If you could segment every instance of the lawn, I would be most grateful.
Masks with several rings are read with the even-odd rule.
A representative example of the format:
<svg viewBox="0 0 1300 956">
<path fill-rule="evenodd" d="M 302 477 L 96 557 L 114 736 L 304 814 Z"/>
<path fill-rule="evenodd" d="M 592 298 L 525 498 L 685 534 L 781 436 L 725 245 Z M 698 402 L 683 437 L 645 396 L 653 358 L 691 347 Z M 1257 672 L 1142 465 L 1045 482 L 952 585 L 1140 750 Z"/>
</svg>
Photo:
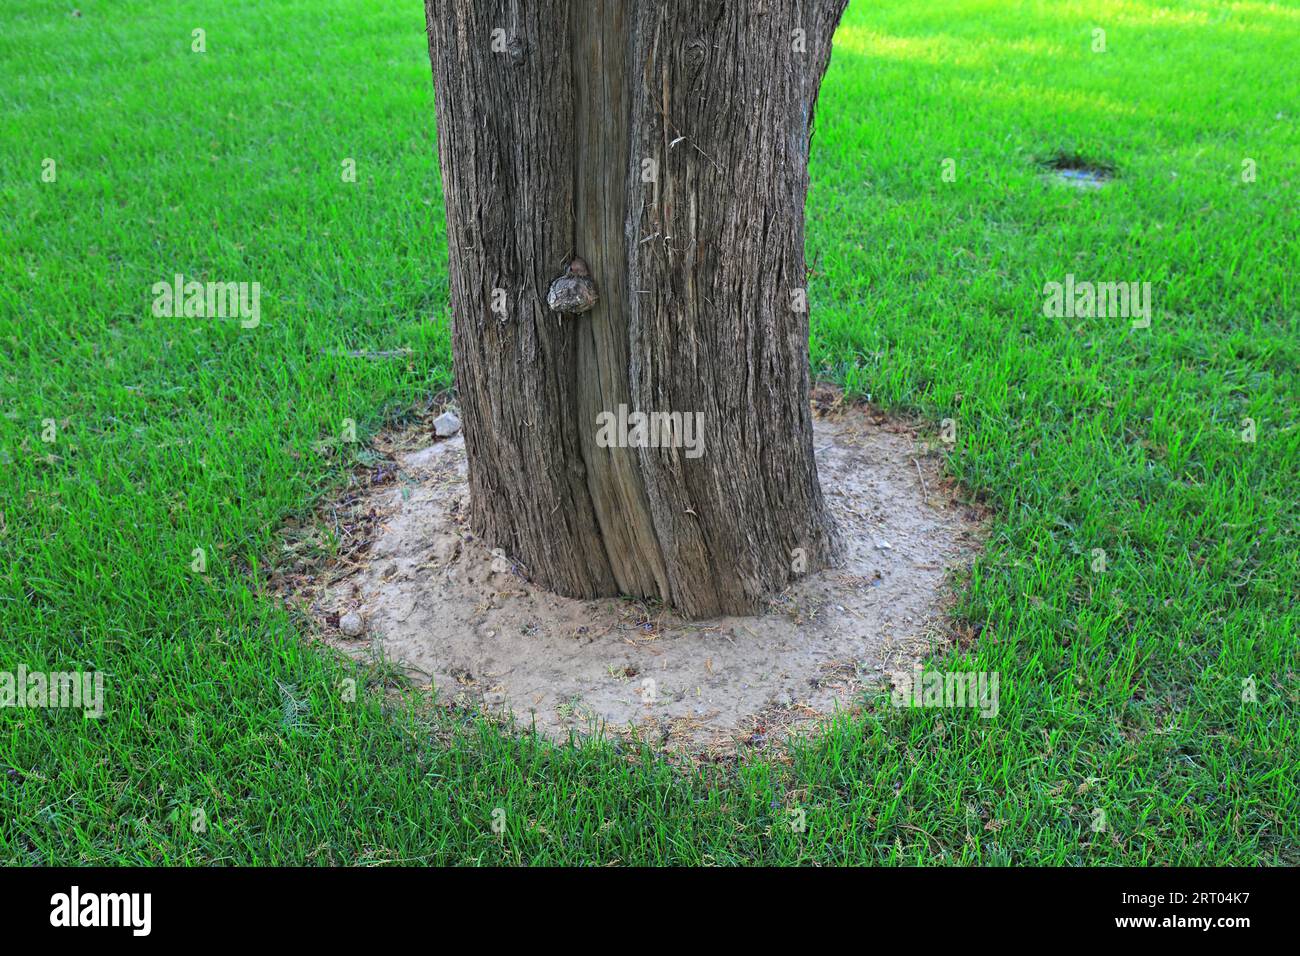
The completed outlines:
<svg viewBox="0 0 1300 956">
<path fill-rule="evenodd" d="M 955 586 L 957 643 L 934 666 L 1000 674 L 1000 713 L 894 708 L 883 691 L 815 738 L 700 769 L 600 742 L 563 747 L 434 708 L 383 661 L 362 668 L 313 649 L 266 586 L 278 529 L 338 486 L 377 428 L 451 384 L 442 199 L 433 138 L 433 90 L 419 2 L 230 0 L 176 3 L 0 1 L 0 672 L 92 669 L 107 674 L 103 718 L 55 709 L 0 709 L 0 862 L 24 864 L 560 864 L 1300 864 L 1300 692 L 1296 610 L 1300 216 L 1300 4 L 1257 2 L 851 2 L 818 106 L 807 219 L 814 371 L 860 396 L 954 430 L 947 470 L 996 514 L 988 550 Z M 154 316 L 150 288 L 174 276 L 261 283 L 261 323 Z M 1123 319 L 1045 317 L 1044 283 L 1089 280 L 1152 283 L 1150 328 Z M 1045 163 L 1072 155 L 1115 171 L 1101 190 L 1054 183 Z M 353 420 L 360 442 L 329 443 Z"/>
</svg>

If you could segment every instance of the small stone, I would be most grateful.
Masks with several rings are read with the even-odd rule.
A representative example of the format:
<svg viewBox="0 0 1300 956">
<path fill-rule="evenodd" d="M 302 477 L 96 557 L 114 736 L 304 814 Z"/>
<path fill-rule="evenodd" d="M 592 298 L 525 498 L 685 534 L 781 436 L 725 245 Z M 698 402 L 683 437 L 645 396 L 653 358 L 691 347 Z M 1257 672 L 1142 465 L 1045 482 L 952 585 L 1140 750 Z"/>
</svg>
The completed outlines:
<svg viewBox="0 0 1300 956">
<path fill-rule="evenodd" d="M 349 637 L 357 637 L 364 633 L 365 627 L 364 621 L 360 614 L 354 611 L 343 615 L 339 621 L 339 627 L 342 633 Z"/>
<path fill-rule="evenodd" d="M 434 431 L 436 436 L 442 438 L 447 438 L 453 436 L 459 432 L 461 428 L 461 421 L 453 412 L 447 411 L 437 417 L 434 422 Z"/>
</svg>

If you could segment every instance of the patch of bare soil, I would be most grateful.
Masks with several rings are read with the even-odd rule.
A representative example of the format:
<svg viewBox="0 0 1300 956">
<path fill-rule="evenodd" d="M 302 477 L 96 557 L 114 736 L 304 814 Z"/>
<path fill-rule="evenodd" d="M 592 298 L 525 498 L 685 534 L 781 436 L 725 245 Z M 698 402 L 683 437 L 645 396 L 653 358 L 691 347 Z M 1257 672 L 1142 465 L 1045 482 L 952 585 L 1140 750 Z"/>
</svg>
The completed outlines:
<svg viewBox="0 0 1300 956">
<path fill-rule="evenodd" d="M 623 599 L 578 600 L 557 596 L 532 585 L 507 555 L 489 549 L 470 532 L 463 438 L 435 439 L 428 421 L 377 440 L 378 464 L 357 474 L 343 496 L 322 508 L 321 520 L 334 526 L 343 546 L 333 561 L 281 560 L 274 582 L 289 601 L 311 615 L 326 642 L 352 656 L 384 657 L 435 688 L 438 702 L 499 713 L 511 710 L 522 723 L 558 740 L 573 732 L 633 733 L 659 747 L 692 751 L 764 743 L 843 708 L 894 671 L 907 670 L 947 638 L 948 574 L 966 567 L 985 539 L 982 517 L 941 474 L 941 455 L 919 439 L 914 427 L 864 407 L 846 407 L 820 389 L 822 414 L 815 424 L 815 450 L 824 493 L 848 545 L 844 566 L 812 575 L 772 597 L 766 614 L 686 623 L 669 610 Z M 286 554 L 298 554 L 313 529 L 288 528 L 283 541 Z"/>
</svg>

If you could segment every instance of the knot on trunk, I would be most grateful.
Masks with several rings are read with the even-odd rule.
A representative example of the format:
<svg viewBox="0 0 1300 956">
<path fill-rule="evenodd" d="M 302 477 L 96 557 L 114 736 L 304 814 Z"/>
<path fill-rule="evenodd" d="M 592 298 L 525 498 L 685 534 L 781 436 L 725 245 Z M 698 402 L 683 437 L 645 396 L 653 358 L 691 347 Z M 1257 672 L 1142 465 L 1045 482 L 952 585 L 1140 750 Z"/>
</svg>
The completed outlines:
<svg viewBox="0 0 1300 956">
<path fill-rule="evenodd" d="M 597 302 L 599 297 L 585 261 L 578 257 L 571 261 L 564 274 L 551 283 L 547 298 L 548 305 L 552 311 L 568 314 L 580 314 L 591 310 Z"/>
</svg>

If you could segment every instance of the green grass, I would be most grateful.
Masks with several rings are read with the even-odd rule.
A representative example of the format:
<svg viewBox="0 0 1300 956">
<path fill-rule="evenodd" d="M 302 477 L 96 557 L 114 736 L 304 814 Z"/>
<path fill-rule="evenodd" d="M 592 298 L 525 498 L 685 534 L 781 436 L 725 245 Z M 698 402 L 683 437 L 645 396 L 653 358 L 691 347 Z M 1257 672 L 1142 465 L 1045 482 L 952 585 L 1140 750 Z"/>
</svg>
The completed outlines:
<svg viewBox="0 0 1300 956">
<path fill-rule="evenodd" d="M 787 753 L 694 772 L 604 743 L 562 748 L 424 707 L 417 694 L 393 694 L 389 668 L 357 669 L 309 648 L 265 586 L 276 526 L 306 515 L 349 465 L 317 445 L 355 419 L 362 442 L 390 416 L 450 384 L 445 241 L 434 146 L 432 93 L 420 4 L 340 0 L 80 3 L 0 2 L 0 671 L 94 668 L 109 674 L 104 718 L 57 710 L 0 710 L 0 860 L 13 863 L 675 863 L 1300 864 L 1296 536 L 1300 99 L 1293 84 L 1300 10 L 1293 2 L 852 3 L 819 103 L 808 214 L 815 369 L 880 404 L 957 425 L 949 471 L 997 511 L 989 550 L 958 589 L 963 642 L 935 665 L 1000 673 L 1001 713 L 894 709 L 883 696 Z M 174 275 L 262 284 L 262 324 L 153 317 L 150 287 Z M 1154 322 L 1043 317 L 1044 281 L 1152 281 Z M 1044 181 L 1042 163 L 1064 153 L 1114 167 L 1106 189 L 1086 192 Z M 382 361 L 339 357 L 341 349 L 405 349 L 411 355 Z M 808 831 L 791 832 L 787 810 L 804 809 Z M 190 52 L 193 28 L 206 29 L 207 53 Z M 1093 27 L 1106 29 L 1106 53 L 1091 52 Z M 1107 551 L 1105 574 L 1089 569 L 1093 548 Z M 206 549 L 207 573 L 191 572 L 193 549 Z M 358 182 L 342 182 L 343 159 L 356 159 Z M 491 832 L 494 808 L 506 809 L 504 837 Z M 1258 702 L 1242 703 L 1243 680 L 1254 677 Z M 1242 182 L 1242 159 L 1257 161 L 1257 181 Z M 43 159 L 56 160 L 57 181 L 41 182 Z M 1246 417 L 1258 423 L 1254 444 L 1239 437 Z"/>
</svg>

